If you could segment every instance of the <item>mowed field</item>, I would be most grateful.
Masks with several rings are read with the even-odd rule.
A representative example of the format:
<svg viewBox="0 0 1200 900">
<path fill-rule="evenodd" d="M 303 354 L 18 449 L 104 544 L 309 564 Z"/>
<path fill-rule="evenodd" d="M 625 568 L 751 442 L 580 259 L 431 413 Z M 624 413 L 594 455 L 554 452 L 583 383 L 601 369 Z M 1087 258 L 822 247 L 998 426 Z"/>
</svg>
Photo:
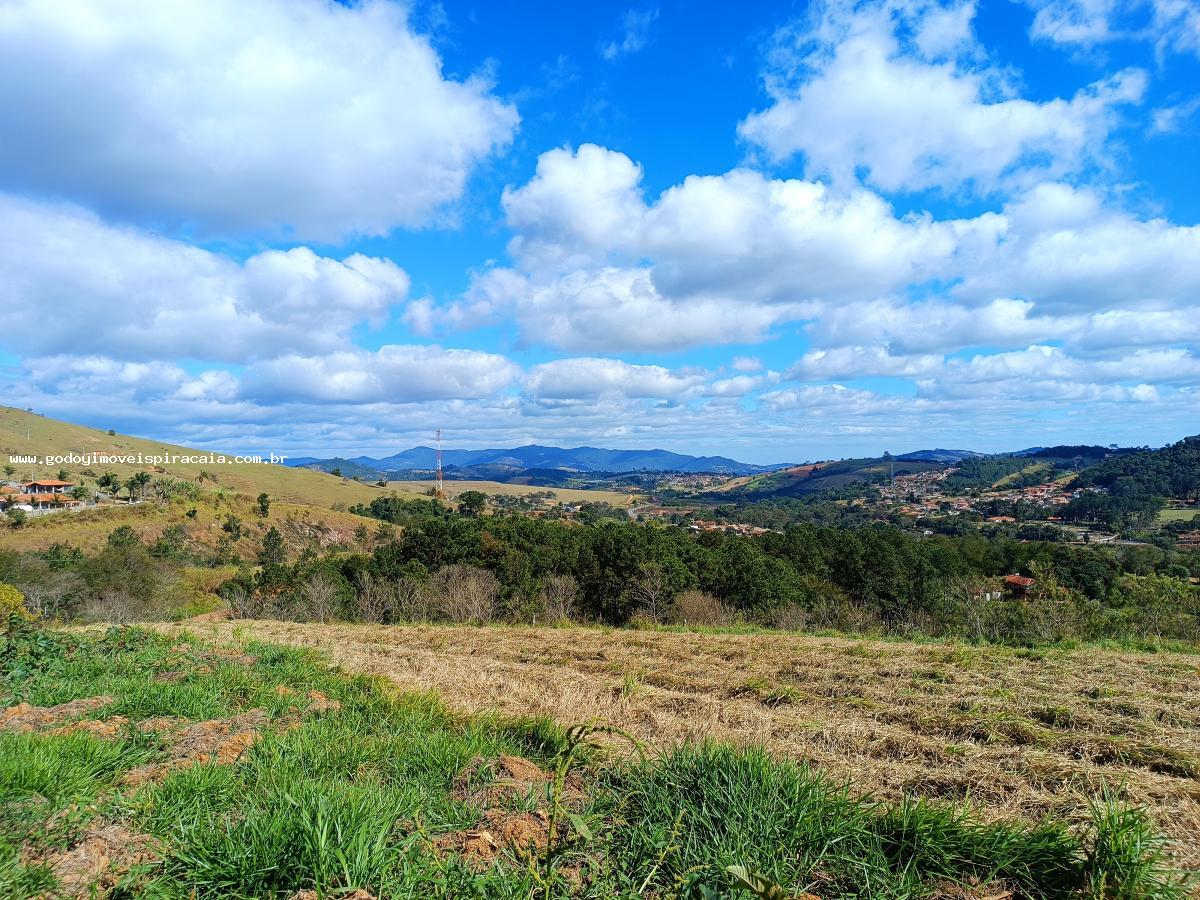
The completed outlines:
<svg viewBox="0 0 1200 900">
<path fill-rule="evenodd" d="M 859 791 L 892 800 L 908 794 L 937 800 L 970 801 L 985 819 L 1059 817 L 1082 824 L 1088 817 L 1088 802 L 1105 790 L 1148 809 L 1156 824 L 1177 842 L 1173 852 L 1180 865 L 1200 868 L 1200 656 L 1171 653 L 1145 654 L 1102 649 L 1032 650 L 952 644 L 919 644 L 780 634 L 712 634 L 573 628 L 328 625 L 242 621 L 186 625 L 198 636 L 230 644 L 250 639 L 318 648 L 346 670 L 384 675 L 403 690 L 432 690 L 461 711 L 497 710 L 514 715 L 548 715 L 564 724 L 597 719 L 629 731 L 656 748 L 710 738 L 742 745 L 764 744 L 774 754 L 813 763 Z M 185 626 L 162 625 L 160 629 L 175 633 Z"/>
<path fill-rule="evenodd" d="M 553 493 L 558 502 L 573 504 L 589 502 L 605 502 L 615 507 L 630 507 L 639 496 L 635 494 L 615 491 L 538 486 L 505 483 L 490 481 L 460 480 L 444 480 L 444 489 L 447 499 L 454 500 L 461 494 L 468 491 L 478 491 L 490 495 L 496 494 L 519 497 L 542 492 Z M 435 487 L 435 481 L 395 481 L 388 483 L 388 490 L 426 495 Z"/>
</svg>

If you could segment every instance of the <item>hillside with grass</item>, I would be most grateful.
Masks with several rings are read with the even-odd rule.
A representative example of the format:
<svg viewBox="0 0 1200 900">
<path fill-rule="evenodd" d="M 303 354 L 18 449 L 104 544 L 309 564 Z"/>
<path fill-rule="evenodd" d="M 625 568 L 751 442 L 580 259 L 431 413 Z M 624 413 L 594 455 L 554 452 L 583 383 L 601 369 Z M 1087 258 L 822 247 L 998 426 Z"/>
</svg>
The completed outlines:
<svg viewBox="0 0 1200 900">
<path fill-rule="evenodd" d="M 879 802 L 808 766 L 759 750 L 718 743 L 683 743 L 658 753 L 604 725 L 569 727 L 537 717 L 452 712 L 430 694 L 397 692 L 381 680 L 333 671 L 314 652 L 262 643 L 222 647 L 182 634 L 170 638 L 131 628 L 79 634 L 40 630 L 12 620 L 0 646 L 0 895 L 6 897 L 327 898 L 801 897 L 1027 897 L 1031 898 L 1184 897 L 1186 889 L 1147 815 L 1120 798 L 1101 798 L 1077 828 L 1059 816 L 1033 823 L 1021 818 L 982 819 L 960 802 Z"/>
<path fill-rule="evenodd" d="M 55 477 L 59 469 L 66 469 L 70 480 L 91 482 L 105 471 L 112 471 L 123 480 L 142 471 L 148 471 L 153 475 L 174 478 L 253 497 L 266 491 L 273 499 L 329 508 L 335 504 L 350 505 L 369 501 L 383 492 L 379 487 L 306 469 L 267 464 L 230 462 L 223 464 L 189 463 L 165 463 L 161 465 L 117 463 L 97 466 L 16 464 L 12 478 L 23 481 Z M 8 407 L 0 407 L 0 467 L 8 463 L 8 458 L 15 455 L 44 457 L 48 455 L 104 453 L 122 456 L 141 453 L 144 457 L 170 455 L 189 456 L 208 452 L 76 425 Z M 228 456 L 250 451 L 231 449 Z M 405 491 L 402 485 L 393 485 L 389 490 Z M 89 476 L 83 470 L 89 467 L 96 474 Z"/>
<path fill-rule="evenodd" d="M 885 483 L 894 475 L 906 475 L 946 468 L 946 462 L 934 460 L 874 457 L 870 458 L 836 460 L 791 467 L 754 477 L 723 489 L 720 493 L 752 500 L 774 498 L 799 497 L 826 491 Z"/>
</svg>

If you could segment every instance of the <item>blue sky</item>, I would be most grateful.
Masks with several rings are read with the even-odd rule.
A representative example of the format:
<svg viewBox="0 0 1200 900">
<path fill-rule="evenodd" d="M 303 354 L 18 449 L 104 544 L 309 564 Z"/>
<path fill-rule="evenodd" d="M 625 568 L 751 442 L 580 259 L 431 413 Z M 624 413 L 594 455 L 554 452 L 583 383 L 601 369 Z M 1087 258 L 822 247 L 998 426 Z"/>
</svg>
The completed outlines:
<svg viewBox="0 0 1200 900">
<path fill-rule="evenodd" d="M 14 0 L 0 17 L 0 257 L 0 389 L 10 405 L 195 446 L 296 454 L 385 454 L 443 433 L 454 447 L 544 443 L 666 448 L 767 462 L 946 446 L 996 450 L 1059 442 L 1159 444 L 1200 430 L 1200 4 L 1195 0 L 1016 0 L 789 3 L 354 3 L 284 0 L 96 4 L 79 0 Z"/>
</svg>

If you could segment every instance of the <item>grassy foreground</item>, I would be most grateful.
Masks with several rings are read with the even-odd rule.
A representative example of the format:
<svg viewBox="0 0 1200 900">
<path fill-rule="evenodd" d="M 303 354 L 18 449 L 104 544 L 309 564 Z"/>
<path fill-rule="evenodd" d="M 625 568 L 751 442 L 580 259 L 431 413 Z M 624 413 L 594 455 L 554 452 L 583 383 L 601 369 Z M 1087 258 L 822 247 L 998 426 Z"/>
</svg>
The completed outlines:
<svg viewBox="0 0 1200 900">
<path fill-rule="evenodd" d="M 1174 841 L 1171 852 L 1182 867 L 1200 868 L 1200 654 L 1158 648 L 1156 653 L 1100 646 L 1022 648 L 939 641 L 916 642 L 795 633 L 715 633 L 576 627 L 327 624 L 246 620 L 149 626 L 169 632 L 185 627 L 220 645 L 248 639 L 317 649 L 348 671 L 381 676 L 405 690 L 433 692 L 454 709 L 468 715 L 497 709 L 510 716 L 540 715 L 568 725 L 587 714 L 619 727 L 659 750 L 706 740 L 736 746 L 764 746 L 776 757 L 808 763 L 866 796 L 898 803 L 906 796 L 973 805 L 985 820 L 1063 821 L 1085 828 L 1094 799 L 1106 790 L 1148 811 L 1158 828 Z"/>
<path fill-rule="evenodd" d="M 1088 827 L 1072 830 L 1062 823 L 981 823 L 961 807 L 908 802 L 885 804 L 856 798 L 804 766 L 716 744 L 684 745 L 658 756 L 611 758 L 589 745 L 587 731 L 565 731 L 544 721 L 453 715 L 429 695 L 397 695 L 380 680 L 333 671 L 312 651 L 255 643 L 233 650 L 129 628 L 98 634 L 68 634 L 14 625 L 0 645 L 0 837 L 0 896 L 258 897 L 750 897 L 1182 897 L 1186 890 L 1166 868 L 1158 840 L 1140 812 L 1102 803 Z"/>
</svg>

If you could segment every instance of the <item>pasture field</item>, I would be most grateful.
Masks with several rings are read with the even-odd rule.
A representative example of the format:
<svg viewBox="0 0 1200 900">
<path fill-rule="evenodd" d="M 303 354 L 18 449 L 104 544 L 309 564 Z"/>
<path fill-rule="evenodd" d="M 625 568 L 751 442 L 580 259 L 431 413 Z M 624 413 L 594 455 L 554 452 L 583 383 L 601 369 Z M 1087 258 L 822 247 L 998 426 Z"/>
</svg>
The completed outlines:
<svg viewBox="0 0 1200 900">
<path fill-rule="evenodd" d="M 1109 799 L 1075 830 L 1061 820 L 983 822 L 960 805 L 878 801 L 849 794 L 815 770 L 761 750 L 706 743 L 616 755 L 592 739 L 607 733 L 599 728 L 566 730 L 538 716 L 453 712 L 434 696 L 380 679 L 330 669 L 315 651 L 253 641 L 223 648 L 184 632 L 168 635 L 132 628 L 62 632 L 9 621 L 0 656 L 0 897 L 278 898 L 284 900 L 416 898 L 713 897 L 1032 898 L 1180 898 L 1186 890 L 1143 813 Z M 443 669 L 456 664 L 457 679 L 505 695 L 503 677 L 490 663 L 462 666 L 464 644 L 449 650 Z M 625 675 L 623 694 L 631 706 L 643 692 L 667 690 Z M 417 628 L 392 635 L 423 654 Z M 643 704 L 640 731 L 655 733 L 652 706 Z M 474 630 L 476 650 L 506 631 Z M 612 703 L 597 710 L 576 707 L 568 718 L 617 711 Z M 433 643 L 467 639 L 429 630 Z M 316 630 L 314 638 L 341 641 L 343 633 Z M 560 697 L 562 684 L 551 677 L 545 688 Z M 550 675 L 559 661 L 538 662 Z"/>
<path fill-rule="evenodd" d="M 1193 507 L 1173 508 L 1169 507 L 1161 510 L 1158 515 L 1158 522 L 1185 521 L 1189 522 L 1195 517 L 1200 515 L 1200 507 L 1192 506 Z"/>
<path fill-rule="evenodd" d="M 1077 825 L 1087 821 L 1090 801 L 1106 789 L 1147 808 L 1156 825 L 1175 840 L 1178 860 L 1200 868 L 1200 654 L 1131 652 L 1098 648 L 1033 650 L 948 643 L 881 642 L 778 633 L 732 634 L 583 628 L 327 625 L 244 621 L 196 626 L 199 634 L 217 640 L 248 638 L 319 648 L 347 670 L 385 676 L 405 690 L 432 690 L 458 711 L 546 716 L 562 723 L 595 716 L 660 749 L 704 739 L 765 748 L 781 757 L 818 766 L 837 780 L 849 779 L 855 791 L 895 801 L 906 795 L 973 804 L 985 819 L 1061 819 Z"/>
<path fill-rule="evenodd" d="M 496 494 L 519 497 L 541 492 L 550 492 L 554 494 L 557 502 L 573 504 L 605 502 L 615 507 L 630 507 L 638 498 L 637 494 L 619 491 L 546 487 L 488 481 L 464 480 L 446 480 L 443 485 L 447 499 L 453 501 L 461 494 L 468 491 L 479 491 L 488 495 Z M 388 483 L 388 490 L 405 491 L 426 496 L 435 487 L 435 481 L 394 481 Z"/>
</svg>

